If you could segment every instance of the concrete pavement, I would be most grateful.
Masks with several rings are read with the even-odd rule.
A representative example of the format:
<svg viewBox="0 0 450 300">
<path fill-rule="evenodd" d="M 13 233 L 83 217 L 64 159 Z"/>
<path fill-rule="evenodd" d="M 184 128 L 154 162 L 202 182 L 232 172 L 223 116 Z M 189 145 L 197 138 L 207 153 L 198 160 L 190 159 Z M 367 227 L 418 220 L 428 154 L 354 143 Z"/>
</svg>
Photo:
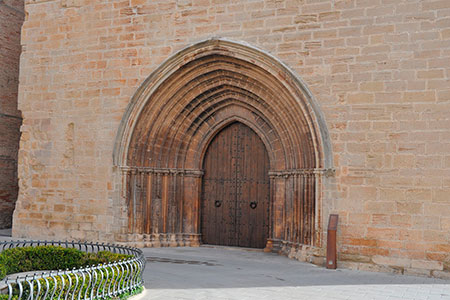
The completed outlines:
<svg viewBox="0 0 450 300">
<path fill-rule="evenodd" d="M 445 299 L 450 300 L 450 281 L 429 278 L 370 272 L 354 271 L 342 269 L 334 270 L 329 270 L 274 254 L 263 253 L 262 251 L 250 251 L 246 249 L 221 247 L 206 247 L 196 248 L 148 248 L 143 250 L 148 261 L 144 276 L 146 290 L 143 299 L 173 299 L 179 300 L 190 299 L 194 300 L 207 299 L 281 299 L 285 300 L 294 299 L 323 300 L 327 299 L 366 300 L 397 300 L 401 299 L 410 300 L 426 300 Z"/>
<path fill-rule="evenodd" d="M 227 299 L 246 300 L 254 299 L 287 300 L 297 299 L 320 300 L 450 300 L 450 281 L 421 277 L 349 270 L 345 269 L 329 270 L 274 254 L 260 251 L 239 248 L 202 246 L 198 248 L 147 248 L 143 249 L 147 262 L 144 277 L 146 290 L 142 294 L 135 296 L 132 300 L 202 300 L 206 299 L 223 300 Z M 0 240 L 10 240 L 7 232 L 0 232 Z"/>
<path fill-rule="evenodd" d="M 0 241 L 3 240 L 9 240 L 11 236 L 12 229 L 0 229 Z"/>
</svg>

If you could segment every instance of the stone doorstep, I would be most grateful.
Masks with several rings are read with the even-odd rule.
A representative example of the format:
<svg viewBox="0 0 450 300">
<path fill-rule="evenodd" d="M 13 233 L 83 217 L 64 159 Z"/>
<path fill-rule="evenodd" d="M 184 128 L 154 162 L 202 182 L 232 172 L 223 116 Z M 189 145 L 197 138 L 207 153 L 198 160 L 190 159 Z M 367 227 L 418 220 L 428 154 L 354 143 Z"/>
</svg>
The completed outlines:
<svg viewBox="0 0 450 300">
<path fill-rule="evenodd" d="M 215 245 L 211 245 L 205 244 L 204 245 L 200 245 L 199 247 L 204 248 L 209 248 L 222 249 L 231 250 L 231 251 L 235 250 L 239 251 L 256 252 L 264 252 L 264 250 L 263 249 L 255 248 L 251 248 L 232 246 Z"/>
</svg>

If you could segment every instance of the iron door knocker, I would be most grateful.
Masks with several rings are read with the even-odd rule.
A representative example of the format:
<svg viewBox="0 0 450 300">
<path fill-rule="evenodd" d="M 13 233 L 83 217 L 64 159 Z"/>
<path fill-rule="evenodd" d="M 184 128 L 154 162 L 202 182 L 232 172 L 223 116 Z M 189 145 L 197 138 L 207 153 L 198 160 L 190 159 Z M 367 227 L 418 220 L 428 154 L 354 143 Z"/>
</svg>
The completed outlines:
<svg viewBox="0 0 450 300">
<path fill-rule="evenodd" d="M 217 208 L 221 206 L 221 201 L 217 200 L 216 200 L 214 204 L 216 208 Z"/>
<path fill-rule="evenodd" d="M 251 202 L 250 203 L 250 208 L 255 209 L 257 206 L 257 202 L 253 202 L 255 201 Z"/>
</svg>

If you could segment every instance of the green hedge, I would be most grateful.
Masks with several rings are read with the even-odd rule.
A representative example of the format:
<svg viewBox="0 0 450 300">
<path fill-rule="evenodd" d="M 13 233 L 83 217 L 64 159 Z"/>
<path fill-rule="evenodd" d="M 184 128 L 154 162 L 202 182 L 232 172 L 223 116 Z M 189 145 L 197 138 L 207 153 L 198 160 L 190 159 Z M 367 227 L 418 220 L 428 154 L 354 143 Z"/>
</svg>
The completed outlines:
<svg viewBox="0 0 450 300">
<path fill-rule="evenodd" d="M 5 277 L 7 273 L 6 271 L 6 267 L 4 265 L 0 263 L 0 280 Z"/>
<path fill-rule="evenodd" d="M 29 247 L 15 248 L 4 250 L 0 255 L 0 279 L 4 278 L 5 275 L 22 272 L 45 270 L 54 270 L 78 268 L 84 266 L 101 264 L 126 259 L 132 257 L 129 255 L 112 253 L 107 251 L 101 251 L 97 253 L 88 253 L 72 248 L 65 248 L 58 246 L 38 246 L 36 247 Z"/>
<path fill-rule="evenodd" d="M 141 286 L 131 291 L 120 295 L 120 296 L 113 298 L 109 297 L 105 299 L 117 299 L 124 300 L 130 297 L 138 294 L 142 292 L 143 291 L 143 287 Z M 8 295 L 2 294 L 0 294 L 0 300 L 7 300 L 9 299 Z M 13 296 L 13 300 L 17 299 L 17 296 Z"/>
<path fill-rule="evenodd" d="M 60 270 L 76 268 L 80 268 L 85 266 L 102 264 L 132 258 L 131 255 L 112 253 L 108 251 L 102 251 L 95 253 L 88 253 L 72 248 L 65 248 L 58 246 L 38 246 L 36 247 L 27 247 L 7 249 L 0 253 L 0 279 L 9 274 L 23 272 L 43 270 Z M 67 274 L 57 277 L 58 284 L 56 288 L 52 280 L 49 280 L 51 291 L 54 287 L 57 292 L 54 297 L 60 293 L 72 297 L 80 293 L 84 295 L 88 288 L 99 289 L 102 293 L 103 285 L 102 281 L 97 282 L 94 287 L 89 287 L 87 282 L 80 282 L 74 286 L 75 275 L 71 274 Z M 107 282 L 113 286 L 123 284 L 125 276 L 131 271 L 127 269 L 122 272 L 116 273 L 112 276 L 113 272 L 111 267 L 106 267 L 110 274 Z M 142 286 L 117 297 L 107 299 L 125 299 L 142 291 Z M 17 299 L 19 291 L 17 285 L 13 283 L 13 300 Z M 23 288 L 23 295 L 26 300 L 30 293 L 30 287 L 25 285 Z M 6 300 L 9 296 L 0 294 L 0 300 Z M 44 279 L 36 279 L 40 282 L 41 286 L 45 286 Z M 34 291 L 34 299 L 38 296 L 36 291 Z M 45 300 L 51 300 L 49 294 Z M 100 277 L 98 269 L 96 274 Z M 64 285 L 60 283 L 64 280 Z M 137 266 L 137 262 L 133 262 Z"/>
</svg>

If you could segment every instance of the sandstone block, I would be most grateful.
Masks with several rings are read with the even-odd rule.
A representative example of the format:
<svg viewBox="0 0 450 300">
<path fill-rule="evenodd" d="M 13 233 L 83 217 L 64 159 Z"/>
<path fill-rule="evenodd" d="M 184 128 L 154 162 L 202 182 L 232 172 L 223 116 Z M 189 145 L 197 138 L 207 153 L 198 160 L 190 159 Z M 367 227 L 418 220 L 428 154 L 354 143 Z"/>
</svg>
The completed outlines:
<svg viewBox="0 0 450 300">
<path fill-rule="evenodd" d="M 389 266 L 398 267 L 408 268 L 411 267 L 411 259 L 393 257 L 379 256 L 374 256 L 373 258 L 372 256 L 372 261 L 377 264 Z"/>
<path fill-rule="evenodd" d="M 425 261 L 413 260 L 411 264 L 412 269 L 413 268 L 431 270 L 435 270 L 442 271 L 443 269 L 443 264 L 442 262 L 430 261 Z"/>
</svg>

